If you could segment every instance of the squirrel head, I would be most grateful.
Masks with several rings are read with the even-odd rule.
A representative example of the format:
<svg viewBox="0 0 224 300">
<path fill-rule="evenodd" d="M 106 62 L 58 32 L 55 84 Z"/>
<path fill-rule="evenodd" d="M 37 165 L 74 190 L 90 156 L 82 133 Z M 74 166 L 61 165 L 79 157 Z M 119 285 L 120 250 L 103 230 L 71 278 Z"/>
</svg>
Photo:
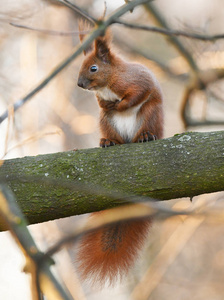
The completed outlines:
<svg viewBox="0 0 224 300">
<path fill-rule="evenodd" d="M 96 38 L 95 42 L 93 46 L 88 48 L 84 53 L 86 57 L 81 67 L 79 74 L 78 82 L 78 86 L 84 89 L 95 91 L 108 85 L 108 82 L 112 73 L 113 56 L 110 49 L 110 33 L 107 31 L 106 35 Z"/>
</svg>

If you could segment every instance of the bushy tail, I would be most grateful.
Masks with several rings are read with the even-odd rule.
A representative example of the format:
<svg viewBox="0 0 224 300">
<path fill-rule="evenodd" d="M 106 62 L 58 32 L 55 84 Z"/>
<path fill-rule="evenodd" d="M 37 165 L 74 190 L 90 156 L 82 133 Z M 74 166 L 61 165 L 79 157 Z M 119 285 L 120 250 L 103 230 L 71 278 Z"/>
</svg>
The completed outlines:
<svg viewBox="0 0 224 300">
<path fill-rule="evenodd" d="M 137 220 L 133 221 L 120 222 L 112 225 L 108 225 L 103 228 L 84 236 L 79 247 L 77 259 L 78 265 L 78 270 L 83 280 L 89 279 L 93 283 L 105 284 L 109 279 L 109 283 L 112 284 L 126 274 L 133 265 L 137 258 L 139 251 L 142 247 L 148 232 L 151 222 L 147 220 Z"/>
</svg>

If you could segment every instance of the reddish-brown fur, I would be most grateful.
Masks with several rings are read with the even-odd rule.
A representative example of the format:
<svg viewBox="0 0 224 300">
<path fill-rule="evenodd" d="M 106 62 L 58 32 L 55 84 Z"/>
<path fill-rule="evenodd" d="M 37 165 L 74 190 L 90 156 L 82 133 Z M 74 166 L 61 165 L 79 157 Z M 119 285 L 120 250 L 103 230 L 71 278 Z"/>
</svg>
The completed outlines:
<svg viewBox="0 0 224 300">
<path fill-rule="evenodd" d="M 133 265 L 139 252 L 143 245 L 149 229 L 150 221 L 144 221 L 141 220 L 135 221 L 122 222 L 115 225 L 109 225 L 95 232 L 86 235 L 83 239 L 80 245 L 77 260 L 79 264 L 79 270 L 82 279 L 89 279 L 93 284 L 97 283 L 101 284 L 107 281 L 111 284 L 115 283 L 116 280 L 122 277 L 122 275 L 126 274 Z M 98 213 L 94 213 L 91 218 L 97 217 Z"/>
<path fill-rule="evenodd" d="M 97 38 L 95 42 L 95 47 L 88 48 L 87 55 L 81 68 L 78 81 L 78 85 L 83 88 L 95 92 L 100 108 L 100 127 L 102 135 L 100 145 L 104 147 L 131 142 L 143 142 L 162 138 L 163 134 L 163 120 L 162 97 L 161 91 L 158 83 L 154 75 L 144 66 L 140 64 L 126 62 L 111 51 L 110 46 L 110 36 L 107 31 L 105 36 Z M 135 261 L 139 250 L 142 246 L 148 231 L 150 221 L 131 221 L 129 222 L 121 222 L 116 225 L 111 225 L 99 230 L 84 237 L 80 245 L 78 254 L 79 268 L 82 278 L 86 278 L 103 283 L 108 279 L 111 283 L 117 278 L 127 273 Z M 98 213 L 94 213 L 92 216 L 97 217 Z"/>
</svg>

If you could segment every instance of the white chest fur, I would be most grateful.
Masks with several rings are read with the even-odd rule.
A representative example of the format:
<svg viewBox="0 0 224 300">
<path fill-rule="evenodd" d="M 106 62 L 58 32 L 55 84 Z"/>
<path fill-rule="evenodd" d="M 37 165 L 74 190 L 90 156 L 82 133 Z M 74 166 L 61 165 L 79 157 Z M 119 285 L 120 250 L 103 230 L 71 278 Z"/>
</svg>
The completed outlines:
<svg viewBox="0 0 224 300">
<path fill-rule="evenodd" d="M 114 113 L 111 118 L 111 124 L 124 140 L 127 144 L 127 142 L 131 142 L 135 135 L 139 129 L 142 121 L 137 118 L 137 114 L 142 104 L 130 108 L 122 112 L 114 112 Z M 96 92 L 100 97 L 106 101 L 114 101 L 118 100 L 121 101 L 121 100 L 118 95 L 117 95 L 112 91 L 109 88 L 105 87 L 107 88 L 102 88 L 96 91 Z"/>
<path fill-rule="evenodd" d="M 112 101 L 121 100 L 118 95 L 117 95 L 110 89 L 106 87 L 104 88 L 102 88 L 96 91 L 96 92 L 100 97 L 106 101 Z"/>
<path fill-rule="evenodd" d="M 124 140 L 127 144 L 127 142 L 131 142 L 141 125 L 141 120 L 137 119 L 137 114 L 141 106 L 141 104 L 137 106 L 129 109 L 123 112 L 115 112 L 111 119 L 112 124 L 116 130 Z"/>
</svg>

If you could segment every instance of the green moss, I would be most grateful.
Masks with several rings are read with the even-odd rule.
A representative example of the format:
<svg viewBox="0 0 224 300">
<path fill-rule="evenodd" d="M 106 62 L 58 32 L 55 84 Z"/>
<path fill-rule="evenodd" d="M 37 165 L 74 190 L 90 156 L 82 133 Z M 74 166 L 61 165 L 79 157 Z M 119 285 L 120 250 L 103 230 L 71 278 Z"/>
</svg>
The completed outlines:
<svg viewBox="0 0 224 300">
<path fill-rule="evenodd" d="M 113 196 L 117 193 L 132 195 L 142 195 L 160 199 L 169 199 L 196 195 L 215 191 L 224 190 L 223 176 L 224 172 L 224 157 L 223 144 L 224 132 L 208 133 L 189 133 L 179 134 L 171 138 L 143 144 L 131 144 L 111 147 L 104 149 L 99 148 L 82 150 L 20 158 L 11 160 L 6 160 L 0 169 L 0 178 L 7 182 L 16 196 L 21 207 L 31 223 L 44 221 L 67 216 L 99 210 L 119 205 L 126 201 Z"/>
</svg>

